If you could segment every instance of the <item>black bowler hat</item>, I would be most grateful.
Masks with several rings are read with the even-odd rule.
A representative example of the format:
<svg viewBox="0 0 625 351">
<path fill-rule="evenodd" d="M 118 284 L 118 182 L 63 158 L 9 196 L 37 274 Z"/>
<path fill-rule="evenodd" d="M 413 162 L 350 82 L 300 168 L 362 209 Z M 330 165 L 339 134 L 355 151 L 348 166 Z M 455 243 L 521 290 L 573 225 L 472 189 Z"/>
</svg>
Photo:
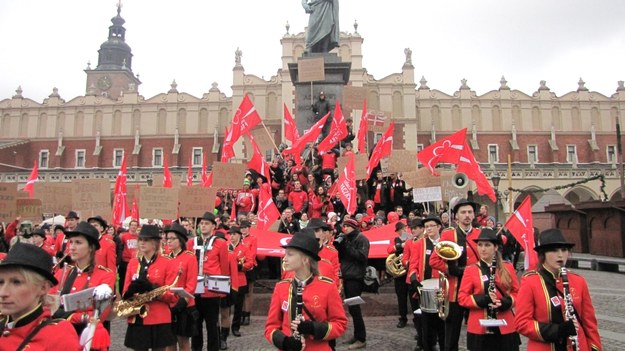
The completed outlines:
<svg viewBox="0 0 625 351">
<path fill-rule="evenodd" d="M 87 222 L 96 221 L 105 229 L 109 226 L 108 225 L 105 219 L 104 219 L 99 215 L 96 216 L 88 218 Z"/>
<path fill-rule="evenodd" d="M 66 237 L 69 238 L 74 237 L 80 235 L 84 236 L 91 244 L 95 246 L 96 250 L 100 248 L 99 238 L 100 234 L 94 226 L 87 222 L 81 221 L 74 230 L 66 232 Z"/>
<path fill-rule="evenodd" d="M 142 226 L 139 234 L 138 239 L 156 239 L 160 240 L 161 239 L 159 227 L 155 225 L 147 225 L 147 224 Z"/>
<path fill-rule="evenodd" d="M 485 241 L 489 241 L 496 245 L 500 245 L 501 243 L 499 239 L 495 230 L 488 228 L 482 228 L 479 235 L 477 238 L 473 239 L 474 242 Z"/>
<path fill-rule="evenodd" d="M 433 221 L 437 223 L 438 225 L 442 225 L 442 222 L 438 216 L 434 215 L 430 215 L 423 219 L 422 222 L 424 225 L 426 222 Z"/>
<path fill-rule="evenodd" d="M 51 255 L 41 248 L 31 244 L 18 242 L 10 249 L 5 259 L 0 264 L 0 269 L 7 267 L 21 267 L 32 270 L 41 275 L 55 285 L 59 283 L 52 273 L 53 263 Z"/>
<path fill-rule="evenodd" d="M 64 233 L 65 233 L 65 229 L 63 225 L 57 224 L 56 226 L 55 224 L 54 231 L 59 230 L 60 230 Z"/>
<path fill-rule="evenodd" d="M 31 236 L 37 235 L 42 237 L 45 238 L 46 236 L 45 231 L 41 228 L 36 228 L 31 232 Z"/>
<path fill-rule="evenodd" d="M 250 221 L 246 220 L 242 220 L 240 223 L 239 228 L 250 228 L 252 225 Z"/>
<path fill-rule="evenodd" d="M 329 230 L 332 228 L 327 223 L 320 218 L 313 218 L 311 219 L 310 219 L 308 224 L 305 228 L 318 229 Z"/>
<path fill-rule="evenodd" d="M 461 199 L 456 203 L 452 209 L 452 211 L 454 214 L 458 212 L 457 211 L 461 206 L 465 206 L 469 205 L 473 208 L 474 212 L 476 212 L 479 205 L 476 203 L 463 198 L 464 199 Z"/>
<path fill-rule="evenodd" d="M 66 219 L 80 219 L 80 218 L 75 211 L 71 211 L 71 209 L 66 217 Z"/>
<path fill-rule="evenodd" d="M 215 225 L 217 224 L 216 222 L 216 218 L 214 214 L 210 212 L 205 212 L 203 216 L 199 218 L 200 222 L 202 220 L 206 220 L 211 222 Z"/>
<path fill-rule="evenodd" d="M 233 226 L 229 228 L 228 233 L 233 234 L 237 234 L 242 235 L 242 233 L 239 227 L 235 226 Z"/>
<path fill-rule="evenodd" d="M 301 231 L 294 234 L 291 239 L 287 245 L 282 245 L 283 248 L 293 248 L 301 251 L 315 260 L 319 262 L 320 258 L 318 255 L 319 249 L 320 251 L 319 243 L 314 236 L 314 232 L 311 237 L 311 235 L 305 231 Z"/>
<path fill-rule="evenodd" d="M 569 249 L 576 245 L 573 243 L 567 242 L 562 233 L 559 229 L 548 229 L 540 233 L 537 245 L 534 248 L 535 251 L 547 251 L 551 249 L 562 247 Z"/>
<path fill-rule="evenodd" d="M 179 236 L 183 239 L 182 243 L 186 243 L 186 242 L 188 238 L 187 230 L 181 225 L 177 222 L 173 222 L 171 226 L 169 226 L 164 229 L 164 233 L 167 233 L 172 232 Z"/>
</svg>

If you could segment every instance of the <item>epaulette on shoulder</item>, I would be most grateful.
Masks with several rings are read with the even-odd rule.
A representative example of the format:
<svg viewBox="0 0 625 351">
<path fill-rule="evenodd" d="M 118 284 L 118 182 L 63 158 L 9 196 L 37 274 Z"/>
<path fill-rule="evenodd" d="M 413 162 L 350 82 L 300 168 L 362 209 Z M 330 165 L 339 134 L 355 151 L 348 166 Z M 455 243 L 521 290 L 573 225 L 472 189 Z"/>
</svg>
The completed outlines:
<svg viewBox="0 0 625 351">
<path fill-rule="evenodd" d="M 172 257 L 168 255 L 163 255 L 165 254 L 161 255 L 162 257 L 168 260 L 172 260 Z"/>
<path fill-rule="evenodd" d="M 329 250 L 338 252 L 338 250 L 333 246 L 329 245 L 325 245 L 328 250 L 329 248 Z"/>
<path fill-rule="evenodd" d="M 288 279 L 283 279 L 277 282 L 276 285 L 278 284 L 282 284 L 286 283 L 291 284 L 292 282 L 292 278 L 286 278 Z"/>
<path fill-rule="evenodd" d="M 334 280 L 328 277 L 325 276 L 321 276 L 321 275 L 317 278 L 321 281 L 327 283 L 334 284 Z"/>
<path fill-rule="evenodd" d="M 449 228 L 446 228 L 441 231 L 441 235 L 445 232 L 450 231 L 454 232 L 455 230 L 455 228 L 451 227 L 447 227 Z"/>
<path fill-rule="evenodd" d="M 522 276 L 523 277 L 534 275 L 536 275 L 539 273 L 535 270 L 528 270 L 530 271 L 526 271 Z"/>
<path fill-rule="evenodd" d="M 102 265 L 98 265 L 98 268 L 108 272 L 112 272 L 113 271 L 109 268 Z"/>
<path fill-rule="evenodd" d="M 330 263 L 331 265 L 331 261 L 325 258 L 321 258 L 320 261 L 325 261 L 323 262 Z"/>
<path fill-rule="evenodd" d="M 184 253 L 185 254 L 193 256 L 195 256 L 195 255 L 192 251 L 188 250 L 185 250 Z"/>
</svg>

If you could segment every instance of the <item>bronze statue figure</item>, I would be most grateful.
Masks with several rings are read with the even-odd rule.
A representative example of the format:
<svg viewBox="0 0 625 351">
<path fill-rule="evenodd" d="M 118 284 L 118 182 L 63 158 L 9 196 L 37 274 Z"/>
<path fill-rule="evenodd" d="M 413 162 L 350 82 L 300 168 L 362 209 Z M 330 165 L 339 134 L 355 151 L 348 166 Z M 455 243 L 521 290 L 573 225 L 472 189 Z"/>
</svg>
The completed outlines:
<svg viewBox="0 0 625 351">
<path fill-rule="evenodd" d="M 302 0 L 302 5 L 307 13 L 310 14 L 306 42 L 306 53 L 326 53 L 334 48 L 339 47 L 339 38 L 340 34 L 339 27 L 339 0 Z"/>
</svg>

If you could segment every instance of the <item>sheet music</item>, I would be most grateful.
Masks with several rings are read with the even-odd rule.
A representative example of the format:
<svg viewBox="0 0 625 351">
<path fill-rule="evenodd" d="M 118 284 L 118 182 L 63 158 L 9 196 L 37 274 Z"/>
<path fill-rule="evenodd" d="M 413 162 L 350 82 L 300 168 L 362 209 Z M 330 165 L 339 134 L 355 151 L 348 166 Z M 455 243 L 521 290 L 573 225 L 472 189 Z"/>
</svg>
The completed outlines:
<svg viewBox="0 0 625 351">
<path fill-rule="evenodd" d="M 66 294 L 61 296 L 61 302 L 66 312 L 70 312 L 72 311 L 86 309 L 92 306 L 94 299 L 93 295 L 96 287 L 94 287 L 74 293 Z"/>
</svg>

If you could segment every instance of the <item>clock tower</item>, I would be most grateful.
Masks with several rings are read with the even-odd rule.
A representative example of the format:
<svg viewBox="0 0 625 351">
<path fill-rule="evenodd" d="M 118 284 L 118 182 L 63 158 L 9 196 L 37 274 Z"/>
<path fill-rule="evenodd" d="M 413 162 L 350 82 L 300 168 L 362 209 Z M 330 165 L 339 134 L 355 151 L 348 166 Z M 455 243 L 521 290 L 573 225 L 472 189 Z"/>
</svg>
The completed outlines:
<svg viewBox="0 0 625 351">
<path fill-rule="evenodd" d="M 132 56 L 131 49 L 125 41 L 125 29 L 122 25 L 126 22 L 121 16 L 121 0 L 117 7 L 117 15 L 111 19 L 112 24 L 109 28 L 108 40 L 103 43 L 100 47 L 97 67 L 93 70 L 89 65 L 85 71 L 87 75 L 87 80 L 86 89 L 87 95 L 106 96 L 114 100 L 121 96 L 124 92 L 138 92 L 138 87 L 141 83 L 132 71 Z"/>
</svg>

